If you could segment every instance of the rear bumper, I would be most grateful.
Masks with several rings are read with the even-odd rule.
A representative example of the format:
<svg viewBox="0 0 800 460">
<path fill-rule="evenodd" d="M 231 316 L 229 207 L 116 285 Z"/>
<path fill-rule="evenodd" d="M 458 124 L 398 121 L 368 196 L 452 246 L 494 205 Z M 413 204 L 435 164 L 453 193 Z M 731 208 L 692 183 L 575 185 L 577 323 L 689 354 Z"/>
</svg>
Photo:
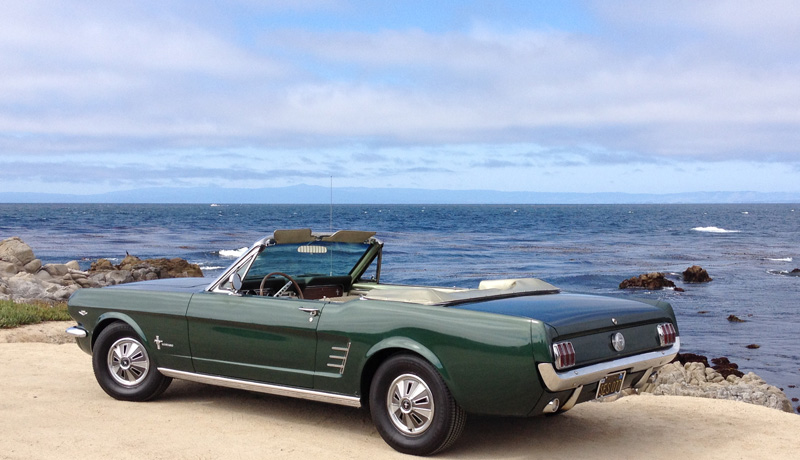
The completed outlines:
<svg viewBox="0 0 800 460">
<path fill-rule="evenodd" d="M 668 349 L 631 356 L 563 372 L 557 372 L 552 363 L 540 363 L 537 367 L 547 389 L 552 392 L 562 391 L 593 383 L 598 381 L 607 375 L 619 371 L 626 370 L 631 373 L 645 371 L 645 376 L 649 376 L 654 370 L 672 361 L 680 350 L 680 337 L 677 337 L 675 343 Z"/>
</svg>

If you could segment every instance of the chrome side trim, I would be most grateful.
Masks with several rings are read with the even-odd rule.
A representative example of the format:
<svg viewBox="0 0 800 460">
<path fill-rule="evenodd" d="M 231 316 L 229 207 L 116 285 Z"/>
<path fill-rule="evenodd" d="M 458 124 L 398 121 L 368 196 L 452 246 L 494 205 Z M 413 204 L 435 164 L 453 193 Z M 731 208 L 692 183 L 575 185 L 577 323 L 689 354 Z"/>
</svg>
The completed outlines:
<svg viewBox="0 0 800 460">
<path fill-rule="evenodd" d="M 86 330 L 83 327 L 79 326 L 74 326 L 67 329 L 66 329 L 65 333 L 73 336 L 79 338 L 83 338 L 87 336 L 88 334 Z"/>
<path fill-rule="evenodd" d="M 275 395 L 291 397 L 358 408 L 362 407 L 359 397 L 350 396 L 323 392 L 300 388 L 269 384 L 203 374 L 194 373 L 165 368 L 158 368 L 159 372 L 168 377 L 208 384 Z"/>
<path fill-rule="evenodd" d="M 581 385 L 586 385 L 597 381 L 613 372 L 625 370 L 636 372 L 662 366 L 672 361 L 679 351 L 681 338 L 677 337 L 675 342 L 669 349 L 635 355 L 564 372 L 557 372 L 552 363 L 539 363 L 537 367 L 547 389 L 552 392 L 561 391 L 575 388 Z"/>
<path fill-rule="evenodd" d="M 347 361 L 351 344 L 351 342 L 348 342 L 346 347 L 337 347 L 335 346 L 331 347 L 332 351 L 337 352 L 343 353 L 343 355 L 329 355 L 329 359 L 336 360 L 333 362 L 327 363 L 327 367 L 330 367 L 338 369 L 340 375 L 344 373 L 344 371 Z"/>
</svg>

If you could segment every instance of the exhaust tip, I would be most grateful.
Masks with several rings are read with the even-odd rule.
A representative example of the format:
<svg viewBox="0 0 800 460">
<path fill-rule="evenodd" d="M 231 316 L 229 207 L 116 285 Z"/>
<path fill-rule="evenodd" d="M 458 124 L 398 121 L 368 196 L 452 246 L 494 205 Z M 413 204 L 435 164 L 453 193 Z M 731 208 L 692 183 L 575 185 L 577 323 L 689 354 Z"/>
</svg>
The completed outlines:
<svg viewBox="0 0 800 460">
<path fill-rule="evenodd" d="M 555 398 L 549 402 L 543 409 L 543 413 L 553 413 L 557 412 L 560 406 L 560 402 L 558 398 Z"/>
</svg>

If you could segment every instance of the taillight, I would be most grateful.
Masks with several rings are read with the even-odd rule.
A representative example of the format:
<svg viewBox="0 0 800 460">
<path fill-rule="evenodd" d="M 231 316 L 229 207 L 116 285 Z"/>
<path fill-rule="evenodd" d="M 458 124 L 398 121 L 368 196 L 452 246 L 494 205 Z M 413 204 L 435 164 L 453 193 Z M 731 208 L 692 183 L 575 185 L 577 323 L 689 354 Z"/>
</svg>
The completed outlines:
<svg viewBox="0 0 800 460">
<path fill-rule="evenodd" d="M 564 369 L 575 365 L 575 351 L 571 342 L 560 342 L 552 345 L 555 361 L 555 365 L 556 369 Z"/>
<path fill-rule="evenodd" d="M 657 326 L 657 329 L 661 346 L 665 346 L 672 345 L 676 340 L 676 331 L 672 323 L 664 323 Z"/>
</svg>

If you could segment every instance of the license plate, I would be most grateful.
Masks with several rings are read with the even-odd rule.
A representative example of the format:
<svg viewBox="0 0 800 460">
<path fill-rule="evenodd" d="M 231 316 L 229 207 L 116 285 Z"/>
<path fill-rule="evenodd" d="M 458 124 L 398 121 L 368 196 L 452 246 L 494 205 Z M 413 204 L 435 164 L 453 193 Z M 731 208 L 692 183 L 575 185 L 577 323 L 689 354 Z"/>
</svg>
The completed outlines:
<svg viewBox="0 0 800 460">
<path fill-rule="evenodd" d="M 600 398 L 612 395 L 620 392 L 622 388 L 626 373 L 625 371 L 610 374 L 599 381 L 596 398 Z"/>
</svg>

